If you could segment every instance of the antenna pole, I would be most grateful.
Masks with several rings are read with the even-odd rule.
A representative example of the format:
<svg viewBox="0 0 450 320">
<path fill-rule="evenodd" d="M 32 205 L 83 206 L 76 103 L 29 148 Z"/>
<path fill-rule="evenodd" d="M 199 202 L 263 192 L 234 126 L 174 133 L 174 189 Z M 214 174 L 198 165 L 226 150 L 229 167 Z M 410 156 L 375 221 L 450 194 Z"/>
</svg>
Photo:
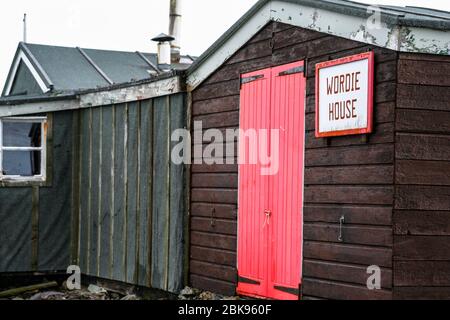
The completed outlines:
<svg viewBox="0 0 450 320">
<path fill-rule="evenodd" d="M 23 19 L 23 42 L 26 43 L 27 41 L 27 15 L 25 12 Z"/>
</svg>

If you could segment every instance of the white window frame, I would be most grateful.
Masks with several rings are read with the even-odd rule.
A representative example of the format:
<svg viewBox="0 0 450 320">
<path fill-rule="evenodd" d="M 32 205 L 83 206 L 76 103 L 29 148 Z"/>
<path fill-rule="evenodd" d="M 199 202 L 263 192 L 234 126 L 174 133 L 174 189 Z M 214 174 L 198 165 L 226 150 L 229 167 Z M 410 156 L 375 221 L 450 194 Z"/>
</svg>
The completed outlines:
<svg viewBox="0 0 450 320">
<path fill-rule="evenodd" d="M 23 61 L 26 66 L 27 66 L 33 77 L 35 79 L 43 93 L 45 93 L 49 91 L 49 90 L 37 71 L 35 67 L 33 65 L 30 60 L 23 51 L 22 49 L 21 49 L 18 56 L 14 62 L 13 65 L 13 71 L 11 77 L 7 80 L 5 94 L 6 96 L 10 95 L 13 85 L 21 61 L 22 62 Z"/>
<path fill-rule="evenodd" d="M 47 153 L 47 121 L 47 117 L 9 117 L 7 118 L 0 118 L 0 181 L 29 182 L 46 182 Z M 37 123 L 41 123 L 41 147 L 7 147 L 3 146 L 3 123 L 6 122 Z M 41 166 L 40 175 L 29 176 L 9 175 L 3 175 L 3 151 L 41 151 Z"/>
</svg>

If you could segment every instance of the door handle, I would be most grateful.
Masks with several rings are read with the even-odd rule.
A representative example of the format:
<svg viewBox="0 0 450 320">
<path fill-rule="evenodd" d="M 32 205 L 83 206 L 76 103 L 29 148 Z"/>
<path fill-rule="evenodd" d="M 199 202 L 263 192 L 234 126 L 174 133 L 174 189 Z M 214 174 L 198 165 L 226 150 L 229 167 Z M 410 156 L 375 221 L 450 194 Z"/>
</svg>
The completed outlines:
<svg viewBox="0 0 450 320">
<path fill-rule="evenodd" d="M 345 219 L 344 215 L 342 216 L 341 217 L 339 221 L 340 223 L 339 234 L 338 241 L 341 242 L 343 242 L 343 224 L 345 223 Z"/>
<path fill-rule="evenodd" d="M 265 226 L 270 224 L 270 220 L 272 213 L 270 210 L 266 210 L 264 211 L 265 219 L 263 227 L 263 228 L 267 227 Z"/>
</svg>

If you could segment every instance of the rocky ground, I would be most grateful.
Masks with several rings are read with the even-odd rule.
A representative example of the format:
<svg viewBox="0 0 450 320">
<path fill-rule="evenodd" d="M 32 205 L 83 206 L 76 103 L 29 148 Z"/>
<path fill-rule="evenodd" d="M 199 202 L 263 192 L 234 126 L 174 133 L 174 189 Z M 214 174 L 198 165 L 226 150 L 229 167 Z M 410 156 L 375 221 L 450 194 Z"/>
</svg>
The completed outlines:
<svg viewBox="0 0 450 320">
<path fill-rule="evenodd" d="M 241 298 L 237 297 L 229 297 L 220 295 L 206 291 L 204 291 L 188 287 L 184 288 L 186 289 L 183 289 L 178 297 L 179 300 L 238 300 Z"/>
<path fill-rule="evenodd" d="M 135 295 L 127 295 L 121 294 L 117 292 L 112 292 L 94 285 L 91 285 L 87 288 L 83 288 L 80 290 L 69 290 L 63 287 L 58 287 L 50 289 L 39 291 L 34 291 L 28 292 L 15 296 L 9 297 L 8 300 L 142 300 Z"/>
<path fill-rule="evenodd" d="M 69 290 L 64 286 L 56 286 L 52 288 L 30 291 L 23 293 L 2 298 L 9 300 L 106 300 L 147 300 L 143 297 L 140 297 L 134 294 L 125 294 L 111 291 L 110 289 L 106 289 L 95 285 L 90 285 L 79 290 Z M 187 287 L 183 289 L 178 297 L 178 300 L 239 300 L 239 297 L 228 297 L 192 288 Z"/>
</svg>

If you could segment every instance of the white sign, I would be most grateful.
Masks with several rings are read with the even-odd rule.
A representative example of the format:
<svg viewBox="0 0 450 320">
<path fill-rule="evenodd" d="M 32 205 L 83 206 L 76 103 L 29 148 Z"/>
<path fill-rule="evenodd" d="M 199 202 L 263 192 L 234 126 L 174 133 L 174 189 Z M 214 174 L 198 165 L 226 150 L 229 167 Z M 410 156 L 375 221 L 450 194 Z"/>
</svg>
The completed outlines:
<svg viewBox="0 0 450 320">
<path fill-rule="evenodd" d="M 316 65 L 316 137 L 325 137 L 345 135 L 370 133 L 372 129 L 373 99 L 373 53 L 371 52 L 322 63 Z"/>
</svg>

